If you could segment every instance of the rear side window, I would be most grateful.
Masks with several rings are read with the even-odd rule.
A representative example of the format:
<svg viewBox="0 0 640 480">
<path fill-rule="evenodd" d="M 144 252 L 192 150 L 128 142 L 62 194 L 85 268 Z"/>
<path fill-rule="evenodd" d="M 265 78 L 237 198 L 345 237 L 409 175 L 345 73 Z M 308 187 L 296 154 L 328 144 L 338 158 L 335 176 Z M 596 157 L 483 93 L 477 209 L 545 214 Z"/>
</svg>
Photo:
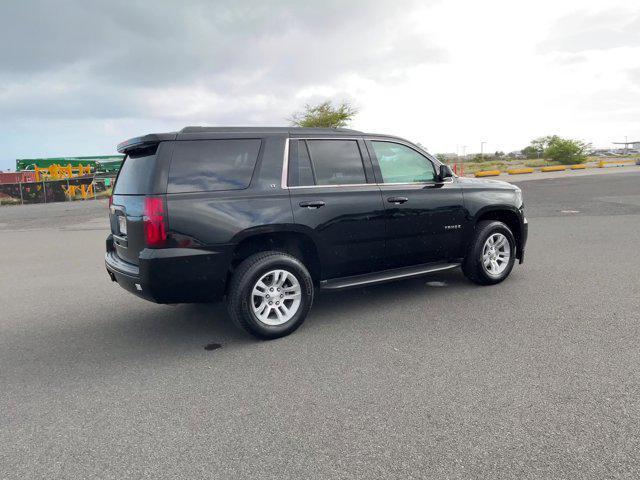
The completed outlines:
<svg viewBox="0 0 640 480">
<path fill-rule="evenodd" d="M 170 167 L 167 192 L 172 193 L 207 191 L 235 190 L 247 188 L 250 183 L 256 163 L 261 143 L 261 139 L 223 139 L 219 140 L 203 140 L 181 141 L 176 142 Z"/>
<path fill-rule="evenodd" d="M 360 150 L 357 141 L 353 140 L 306 140 L 315 176 L 316 185 L 328 185 L 361 184 L 366 183 L 366 178 Z"/>
<path fill-rule="evenodd" d="M 122 195 L 147 194 L 152 193 L 156 162 L 156 158 L 157 144 L 155 146 L 127 154 L 121 167 L 115 184 L 113 193 Z"/>
</svg>

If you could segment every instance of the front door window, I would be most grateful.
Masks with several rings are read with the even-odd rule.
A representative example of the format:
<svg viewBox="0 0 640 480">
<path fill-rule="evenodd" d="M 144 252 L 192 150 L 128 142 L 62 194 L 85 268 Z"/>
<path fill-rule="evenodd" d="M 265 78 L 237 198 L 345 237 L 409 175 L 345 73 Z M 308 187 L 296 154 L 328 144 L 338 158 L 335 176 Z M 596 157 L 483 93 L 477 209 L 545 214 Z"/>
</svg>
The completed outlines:
<svg viewBox="0 0 640 480">
<path fill-rule="evenodd" d="M 372 141 L 373 148 L 379 164 L 384 183 L 427 183 L 434 182 L 436 176 L 433 164 L 425 157 L 409 147 L 396 143 L 380 141 Z"/>
</svg>

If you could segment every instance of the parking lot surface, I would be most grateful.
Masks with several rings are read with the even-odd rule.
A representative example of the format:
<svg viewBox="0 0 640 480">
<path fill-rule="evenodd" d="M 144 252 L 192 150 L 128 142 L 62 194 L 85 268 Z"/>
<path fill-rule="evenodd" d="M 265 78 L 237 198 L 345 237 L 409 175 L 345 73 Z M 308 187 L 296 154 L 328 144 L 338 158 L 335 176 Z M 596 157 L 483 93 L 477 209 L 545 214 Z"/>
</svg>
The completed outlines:
<svg viewBox="0 0 640 480">
<path fill-rule="evenodd" d="M 103 263 L 107 208 L 104 201 L 0 208 L 0 478 L 237 478 L 639 478 L 640 462 L 640 172 L 552 178 L 522 182 L 530 233 L 525 264 L 516 266 L 510 278 L 499 286 L 481 287 L 469 283 L 459 271 L 319 296 L 306 323 L 294 335 L 271 342 L 259 342 L 233 327 L 222 305 L 155 305 L 136 298 L 109 281 Z"/>
</svg>

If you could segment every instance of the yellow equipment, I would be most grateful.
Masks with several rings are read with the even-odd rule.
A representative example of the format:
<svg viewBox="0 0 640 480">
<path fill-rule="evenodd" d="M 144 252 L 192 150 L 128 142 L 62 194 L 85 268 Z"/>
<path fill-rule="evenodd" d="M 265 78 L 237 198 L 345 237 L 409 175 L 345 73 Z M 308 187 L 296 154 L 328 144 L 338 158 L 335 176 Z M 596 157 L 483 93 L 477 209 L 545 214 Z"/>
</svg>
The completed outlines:
<svg viewBox="0 0 640 480">
<path fill-rule="evenodd" d="M 72 178 L 78 176 L 90 175 L 92 172 L 92 166 L 88 165 L 84 166 L 81 164 L 76 167 L 72 166 L 69 164 L 65 166 L 55 164 L 48 167 L 41 168 L 37 166 L 34 167 L 36 182 L 42 181 L 43 179 L 56 180 Z"/>
</svg>

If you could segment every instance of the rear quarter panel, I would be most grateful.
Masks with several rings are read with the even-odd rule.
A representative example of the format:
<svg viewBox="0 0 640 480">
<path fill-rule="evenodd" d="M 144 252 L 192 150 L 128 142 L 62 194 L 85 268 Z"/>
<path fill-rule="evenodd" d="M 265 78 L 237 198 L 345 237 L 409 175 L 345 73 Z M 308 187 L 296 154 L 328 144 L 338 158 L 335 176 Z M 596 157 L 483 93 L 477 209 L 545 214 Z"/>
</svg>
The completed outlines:
<svg viewBox="0 0 640 480">
<path fill-rule="evenodd" d="M 202 245 L 213 245 L 237 243 L 241 239 L 243 231 L 253 228 L 268 225 L 274 228 L 279 224 L 286 224 L 292 222 L 291 206 L 288 193 L 276 193 L 257 197 L 250 192 L 243 190 L 223 192 L 209 192 L 185 194 L 167 194 L 167 201 L 169 216 L 169 229 L 173 232 L 192 238 Z"/>
</svg>

